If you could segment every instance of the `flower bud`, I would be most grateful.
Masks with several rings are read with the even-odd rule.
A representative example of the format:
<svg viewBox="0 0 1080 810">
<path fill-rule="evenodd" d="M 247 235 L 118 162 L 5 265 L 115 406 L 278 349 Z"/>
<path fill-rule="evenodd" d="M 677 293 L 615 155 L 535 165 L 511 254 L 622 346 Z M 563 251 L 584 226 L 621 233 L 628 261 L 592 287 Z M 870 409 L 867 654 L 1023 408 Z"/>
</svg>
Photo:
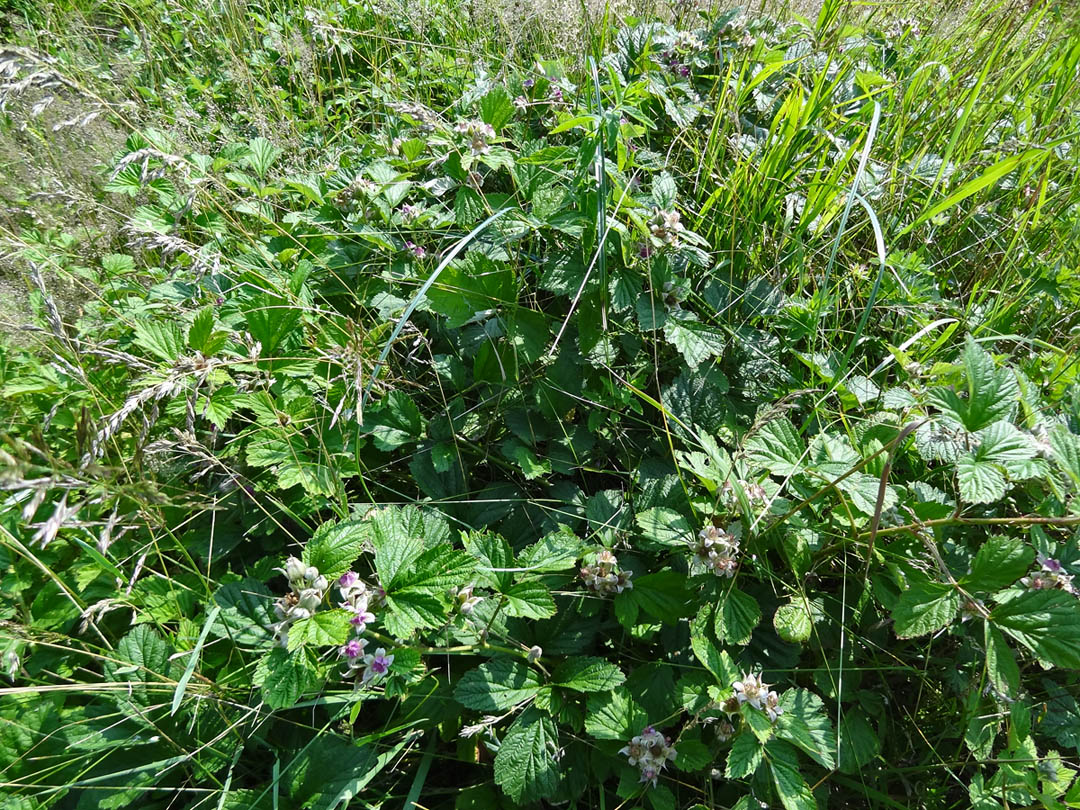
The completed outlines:
<svg viewBox="0 0 1080 810">
<path fill-rule="evenodd" d="M 296 582 L 304 579 L 308 567 L 298 558 L 291 556 L 286 561 L 283 571 L 290 583 Z"/>
<path fill-rule="evenodd" d="M 315 611 L 321 602 L 322 598 L 322 592 L 313 588 L 309 588 L 300 592 L 299 603 L 300 607 L 309 611 L 309 614 Z"/>
</svg>

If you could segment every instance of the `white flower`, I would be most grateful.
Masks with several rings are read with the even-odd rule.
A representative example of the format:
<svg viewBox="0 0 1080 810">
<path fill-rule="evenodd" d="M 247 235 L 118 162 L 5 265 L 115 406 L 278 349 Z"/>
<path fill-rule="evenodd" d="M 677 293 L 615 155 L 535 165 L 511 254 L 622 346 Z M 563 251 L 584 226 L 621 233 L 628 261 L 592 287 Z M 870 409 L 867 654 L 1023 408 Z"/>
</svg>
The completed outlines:
<svg viewBox="0 0 1080 810">
<path fill-rule="evenodd" d="M 764 683 L 761 677 L 751 673 L 746 675 L 739 681 L 733 682 L 732 687 L 740 704 L 749 704 L 760 710 L 765 709 L 765 703 L 768 693 L 768 685 Z"/>
</svg>

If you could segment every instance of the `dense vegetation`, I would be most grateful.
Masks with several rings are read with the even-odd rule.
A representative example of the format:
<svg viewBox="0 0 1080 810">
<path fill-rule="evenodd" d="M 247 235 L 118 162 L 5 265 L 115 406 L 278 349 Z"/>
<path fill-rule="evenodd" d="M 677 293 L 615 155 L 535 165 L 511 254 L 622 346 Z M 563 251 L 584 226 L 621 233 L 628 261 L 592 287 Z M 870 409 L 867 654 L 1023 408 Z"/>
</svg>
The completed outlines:
<svg viewBox="0 0 1080 810">
<path fill-rule="evenodd" d="M 0 360 L 0 594 L 0 809 L 39 808 L 723 808 L 1080 808 L 1080 602 L 1072 578 L 1080 573 L 1080 244 L 1080 27 L 1070 3 L 1019 0 L 929 19 L 827 0 L 813 18 L 680 4 L 631 15 L 624 9 L 430 0 L 405 6 L 362 0 L 17 2 L 0 24 L 0 272 L 4 297 Z"/>
</svg>

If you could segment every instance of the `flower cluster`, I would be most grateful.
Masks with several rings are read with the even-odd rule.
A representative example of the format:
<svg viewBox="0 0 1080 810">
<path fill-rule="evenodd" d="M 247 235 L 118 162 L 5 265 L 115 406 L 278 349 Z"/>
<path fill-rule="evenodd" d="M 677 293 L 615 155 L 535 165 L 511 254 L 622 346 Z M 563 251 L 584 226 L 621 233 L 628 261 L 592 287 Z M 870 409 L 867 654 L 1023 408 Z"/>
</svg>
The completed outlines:
<svg viewBox="0 0 1080 810">
<path fill-rule="evenodd" d="M 771 722 L 775 722 L 783 712 L 779 704 L 778 694 L 774 690 L 770 690 L 761 675 L 746 674 L 741 680 L 733 682 L 732 687 L 735 693 L 733 700 L 735 704 L 733 708 L 737 711 L 739 706 L 747 704 L 767 714 Z"/>
<path fill-rule="evenodd" d="M 697 540 L 693 547 L 693 560 L 699 567 L 716 575 L 728 578 L 733 577 L 738 566 L 738 556 L 740 548 L 741 526 L 738 522 L 723 529 L 713 524 L 709 524 L 699 532 Z"/>
<path fill-rule="evenodd" d="M 290 592 L 274 601 L 274 611 L 278 621 L 272 627 L 275 642 L 283 647 L 287 647 L 289 628 L 294 622 L 309 618 L 317 609 L 328 586 L 326 578 L 322 576 L 316 567 L 307 565 L 301 560 L 295 557 L 288 557 L 284 568 L 275 569 L 285 574 L 290 586 Z"/>
<path fill-rule="evenodd" d="M 368 643 L 367 639 L 353 638 L 340 648 L 339 655 L 345 659 L 347 670 L 343 673 L 344 677 L 359 678 L 361 683 L 367 683 L 378 680 L 386 676 L 394 660 L 394 655 L 388 655 L 384 647 L 377 648 L 374 653 L 364 653 L 365 649 Z"/>
<path fill-rule="evenodd" d="M 470 585 L 460 588 L 454 588 L 451 593 L 458 611 L 462 614 L 466 616 L 470 615 L 477 604 L 481 601 L 482 597 L 474 596 L 474 585 Z"/>
<path fill-rule="evenodd" d="M 470 120 L 458 123 L 454 131 L 468 136 L 471 140 L 470 147 L 471 152 L 474 156 L 490 153 L 489 140 L 496 136 L 495 131 L 491 125 L 479 120 Z"/>
<path fill-rule="evenodd" d="M 386 675 L 394 659 L 394 655 L 387 655 L 385 648 L 377 648 L 374 654 L 364 654 L 369 640 L 360 637 L 376 619 L 372 609 L 382 607 L 385 603 L 385 593 L 380 587 L 369 587 L 354 571 L 347 571 L 338 578 L 337 583 L 342 599 L 340 607 L 351 614 L 350 621 L 357 637 L 350 640 L 339 649 L 339 656 L 345 659 L 346 668 L 343 677 L 359 678 L 362 683 L 367 683 L 381 678 Z"/>
<path fill-rule="evenodd" d="M 656 785 L 659 774 L 668 762 L 676 758 L 676 750 L 671 744 L 670 738 L 665 736 L 651 726 L 646 726 L 640 735 L 634 736 L 628 745 L 620 749 L 619 753 L 628 756 L 628 764 L 641 770 L 641 782 Z"/>
<path fill-rule="evenodd" d="M 1029 589 L 1035 590 L 1046 589 L 1060 589 L 1075 595 L 1077 591 L 1073 581 L 1073 575 L 1066 572 L 1064 567 L 1059 560 L 1040 555 L 1036 558 L 1040 568 L 1030 573 L 1019 582 Z"/>
<path fill-rule="evenodd" d="M 364 176 L 358 176 L 347 186 L 339 191 L 336 197 L 338 203 L 344 206 L 352 206 L 364 199 L 368 199 L 375 196 L 380 190 L 378 184 Z"/>
<path fill-rule="evenodd" d="M 352 614 L 350 622 L 355 629 L 356 635 L 362 635 L 366 630 L 368 625 L 375 621 L 375 616 L 369 608 L 383 606 L 385 599 L 385 592 L 380 588 L 369 588 L 355 572 L 347 571 L 338 578 L 337 583 L 342 599 L 340 607 Z"/>
<path fill-rule="evenodd" d="M 663 244 L 674 247 L 678 247 L 680 235 L 684 230 L 679 212 L 673 209 L 667 210 L 655 209 L 650 226 L 650 231 L 653 237 Z"/>
<path fill-rule="evenodd" d="M 620 571 L 616 557 L 610 550 L 605 549 L 597 553 L 595 563 L 580 568 L 580 575 L 586 587 L 602 595 L 607 595 L 621 593 L 625 590 L 634 588 L 628 571 Z"/>
<path fill-rule="evenodd" d="M 760 483 L 740 480 L 739 484 L 751 504 L 765 504 L 769 500 L 766 491 Z M 725 506 L 733 507 L 738 503 L 734 484 L 728 479 L 720 486 L 720 499 Z"/>
</svg>

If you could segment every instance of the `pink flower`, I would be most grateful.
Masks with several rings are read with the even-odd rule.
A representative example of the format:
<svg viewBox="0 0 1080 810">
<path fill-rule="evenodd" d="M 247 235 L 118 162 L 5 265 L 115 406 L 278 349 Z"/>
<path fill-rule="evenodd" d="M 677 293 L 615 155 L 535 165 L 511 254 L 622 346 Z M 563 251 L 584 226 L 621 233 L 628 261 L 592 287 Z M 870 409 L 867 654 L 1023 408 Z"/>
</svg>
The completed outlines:
<svg viewBox="0 0 1080 810">
<path fill-rule="evenodd" d="M 359 577 L 355 572 L 347 571 L 338 578 L 337 585 L 343 590 L 353 588 L 359 581 Z"/>
<path fill-rule="evenodd" d="M 354 661 L 361 656 L 366 645 L 367 641 L 363 639 L 352 639 L 340 648 L 340 655 L 347 658 L 351 661 Z"/>
<path fill-rule="evenodd" d="M 390 667 L 394 660 L 394 655 L 387 655 L 385 648 L 378 648 L 374 654 L 369 654 L 364 656 L 365 671 L 363 677 L 363 681 L 366 682 L 380 679 L 388 673 Z"/>
</svg>

